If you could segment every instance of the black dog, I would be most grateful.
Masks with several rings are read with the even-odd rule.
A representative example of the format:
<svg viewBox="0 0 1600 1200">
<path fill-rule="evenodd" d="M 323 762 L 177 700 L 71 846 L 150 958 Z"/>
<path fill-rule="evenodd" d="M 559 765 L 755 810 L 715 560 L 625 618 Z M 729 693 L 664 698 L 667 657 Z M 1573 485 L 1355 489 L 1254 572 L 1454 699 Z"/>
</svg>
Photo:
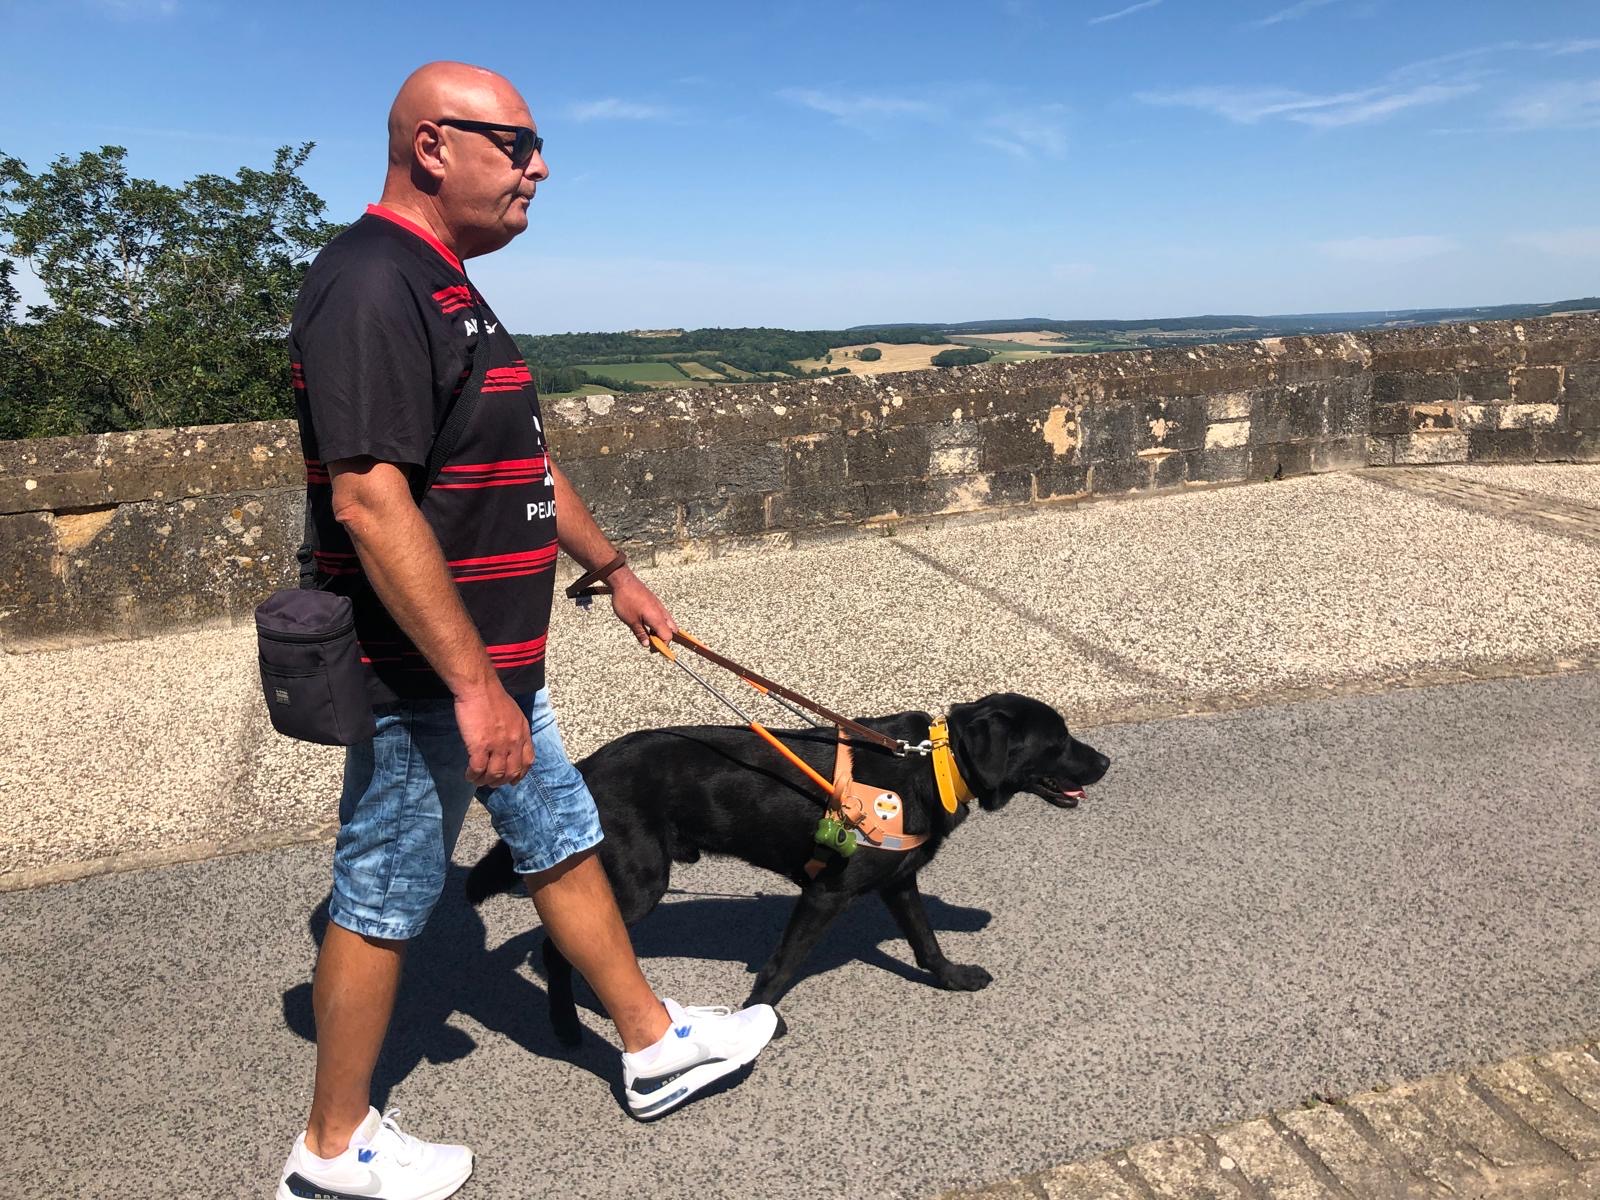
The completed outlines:
<svg viewBox="0 0 1600 1200">
<path fill-rule="evenodd" d="M 949 814 L 942 808 L 930 758 L 915 753 L 900 757 L 877 747 L 855 746 L 854 776 L 863 783 L 898 792 L 905 804 L 905 832 L 929 837 L 909 853 L 862 847 L 810 879 L 805 872 L 826 798 L 745 726 L 695 726 L 636 732 L 609 743 L 578 764 L 596 800 L 605 835 L 599 852 L 625 922 L 631 924 L 651 912 L 666 891 L 672 862 L 694 863 L 702 852 L 730 855 L 778 873 L 801 887 L 801 894 L 776 952 L 759 973 L 747 1004 L 776 1002 L 824 931 L 855 897 L 877 891 L 913 948 L 916 962 L 948 990 L 978 990 L 993 979 L 983 967 L 951 963 L 940 950 L 917 887 L 916 874 L 969 814 L 965 803 Z M 1057 711 L 1037 700 L 1008 692 L 950 709 L 950 738 L 958 768 L 983 810 L 999 810 L 1016 791 L 1032 792 L 1059 808 L 1076 807 L 1084 786 L 1099 782 L 1110 764 L 1105 756 L 1072 737 Z M 548 937 L 544 942 L 552 1021 L 561 1040 L 574 1045 L 580 1038 L 569 963 Z M 471 870 L 466 887 L 472 904 L 517 886 L 510 849 L 500 841 Z M 779 731 L 778 737 L 825 778 L 832 778 L 836 739 L 830 731 Z M 928 736 L 930 719 L 926 713 L 907 712 L 862 723 L 915 746 Z"/>
</svg>

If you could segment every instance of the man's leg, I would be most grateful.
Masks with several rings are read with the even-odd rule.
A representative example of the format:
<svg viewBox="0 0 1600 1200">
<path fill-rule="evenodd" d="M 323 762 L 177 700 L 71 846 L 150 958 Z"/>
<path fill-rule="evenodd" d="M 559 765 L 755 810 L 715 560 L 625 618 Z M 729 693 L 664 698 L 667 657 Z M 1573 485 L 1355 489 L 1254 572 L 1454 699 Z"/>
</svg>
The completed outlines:
<svg viewBox="0 0 1600 1200">
<path fill-rule="evenodd" d="M 306 1132 L 306 1145 L 315 1154 L 328 1159 L 345 1151 L 351 1135 L 368 1115 L 371 1079 L 394 1007 L 406 942 L 369 938 L 329 923 L 321 948 L 312 986 L 317 1040 L 317 1061 L 313 1102 Z"/>
<path fill-rule="evenodd" d="M 589 848 L 547 870 L 526 876 L 525 883 L 547 932 L 561 952 L 589 982 L 617 1029 L 625 1051 L 632 1053 L 644 1049 L 664 1036 L 671 1022 L 665 1008 L 645 980 L 595 848 Z"/>
</svg>

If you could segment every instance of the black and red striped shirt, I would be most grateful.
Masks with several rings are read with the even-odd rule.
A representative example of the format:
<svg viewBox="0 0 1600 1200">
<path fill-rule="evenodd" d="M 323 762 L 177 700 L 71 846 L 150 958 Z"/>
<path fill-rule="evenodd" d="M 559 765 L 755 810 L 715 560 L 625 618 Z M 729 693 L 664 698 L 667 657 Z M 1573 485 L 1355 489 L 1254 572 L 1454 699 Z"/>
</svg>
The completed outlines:
<svg viewBox="0 0 1600 1200">
<path fill-rule="evenodd" d="M 289 341 L 319 585 L 351 597 L 374 702 L 449 694 L 447 687 L 389 615 L 370 586 L 349 537 L 333 516 L 327 463 L 361 456 L 401 465 L 419 477 L 448 408 L 470 374 L 478 339 L 488 338 L 489 365 L 473 417 L 420 507 L 449 563 L 450 573 L 508 692 L 525 695 L 544 686 L 544 652 L 557 554 L 554 492 L 536 389 L 514 341 L 465 275 L 459 260 L 422 227 L 377 205 L 325 247 L 306 273 L 295 311 Z"/>
</svg>

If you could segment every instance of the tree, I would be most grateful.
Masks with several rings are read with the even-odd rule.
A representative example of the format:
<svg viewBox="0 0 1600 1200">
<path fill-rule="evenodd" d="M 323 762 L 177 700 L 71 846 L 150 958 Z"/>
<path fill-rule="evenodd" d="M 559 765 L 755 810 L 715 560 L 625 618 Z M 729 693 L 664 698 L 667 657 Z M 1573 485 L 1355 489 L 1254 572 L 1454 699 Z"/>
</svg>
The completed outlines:
<svg viewBox="0 0 1600 1200">
<path fill-rule="evenodd" d="M 930 363 L 936 367 L 944 367 L 976 364 L 986 362 L 991 356 L 991 352 L 978 347 L 945 350 L 933 356 Z"/>
<path fill-rule="evenodd" d="M 311 143 L 277 150 L 270 170 L 241 168 L 233 178 L 207 174 L 176 188 L 128 175 L 123 147 L 110 146 L 57 160 L 37 175 L 16 159 L 0 152 L 0 254 L 26 260 L 43 284 L 47 300 L 15 321 L 16 294 L 8 269 L 0 293 L 0 336 L 8 365 L 0 368 L 0 437 L 22 437 L 267 418 L 293 414 L 283 339 L 308 259 L 340 228 L 322 219 L 324 204 L 297 175 L 312 150 Z"/>
<path fill-rule="evenodd" d="M 858 352 L 857 356 L 860 361 L 866 362 L 879 361 L 882 357 L 882 351 L 874 346 L 868 346 L 863 348 Z"/>
</svg>

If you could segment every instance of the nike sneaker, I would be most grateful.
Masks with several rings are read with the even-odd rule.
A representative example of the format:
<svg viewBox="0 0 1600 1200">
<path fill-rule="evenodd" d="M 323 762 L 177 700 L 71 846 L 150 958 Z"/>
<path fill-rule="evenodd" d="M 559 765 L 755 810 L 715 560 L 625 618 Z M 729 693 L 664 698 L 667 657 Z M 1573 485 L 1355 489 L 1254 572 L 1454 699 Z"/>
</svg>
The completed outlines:
<svg viewBox="0 0 1600 1200">
<path fill-rule="evenodd" d="M 472 1173 L 473 1155 L 466 1146 L 423 1142 L 403 1132 L 397 1124 L 398 1111 L 393 1110 L 382 1115 L 370 1108 L 367 1117 L 352 1136 L 347 1150 L 331 1159 L 319 1158 L 307 1149 L 303 1132 L 297 1139 L 286 1163 L 276 1193 L 277 1200 L 443 1200 L 457 1191 Z"/>
<path fill-rule="evenodd" d="M 659 1117 L 681 1105 L 714 1082 L 749 1064 L 770 1041 L 777 1027 L 777 1014 L 770 1005 L 762 1004 L 735 1011 L 725 1007 L 683 1007 L 670 999 L 663 1001 L 672 1024 L 659 1042 L 638 1052 L 622 1054 L 625 1097 L 630 1113 L 643 1121 Z"/>
</svg>

